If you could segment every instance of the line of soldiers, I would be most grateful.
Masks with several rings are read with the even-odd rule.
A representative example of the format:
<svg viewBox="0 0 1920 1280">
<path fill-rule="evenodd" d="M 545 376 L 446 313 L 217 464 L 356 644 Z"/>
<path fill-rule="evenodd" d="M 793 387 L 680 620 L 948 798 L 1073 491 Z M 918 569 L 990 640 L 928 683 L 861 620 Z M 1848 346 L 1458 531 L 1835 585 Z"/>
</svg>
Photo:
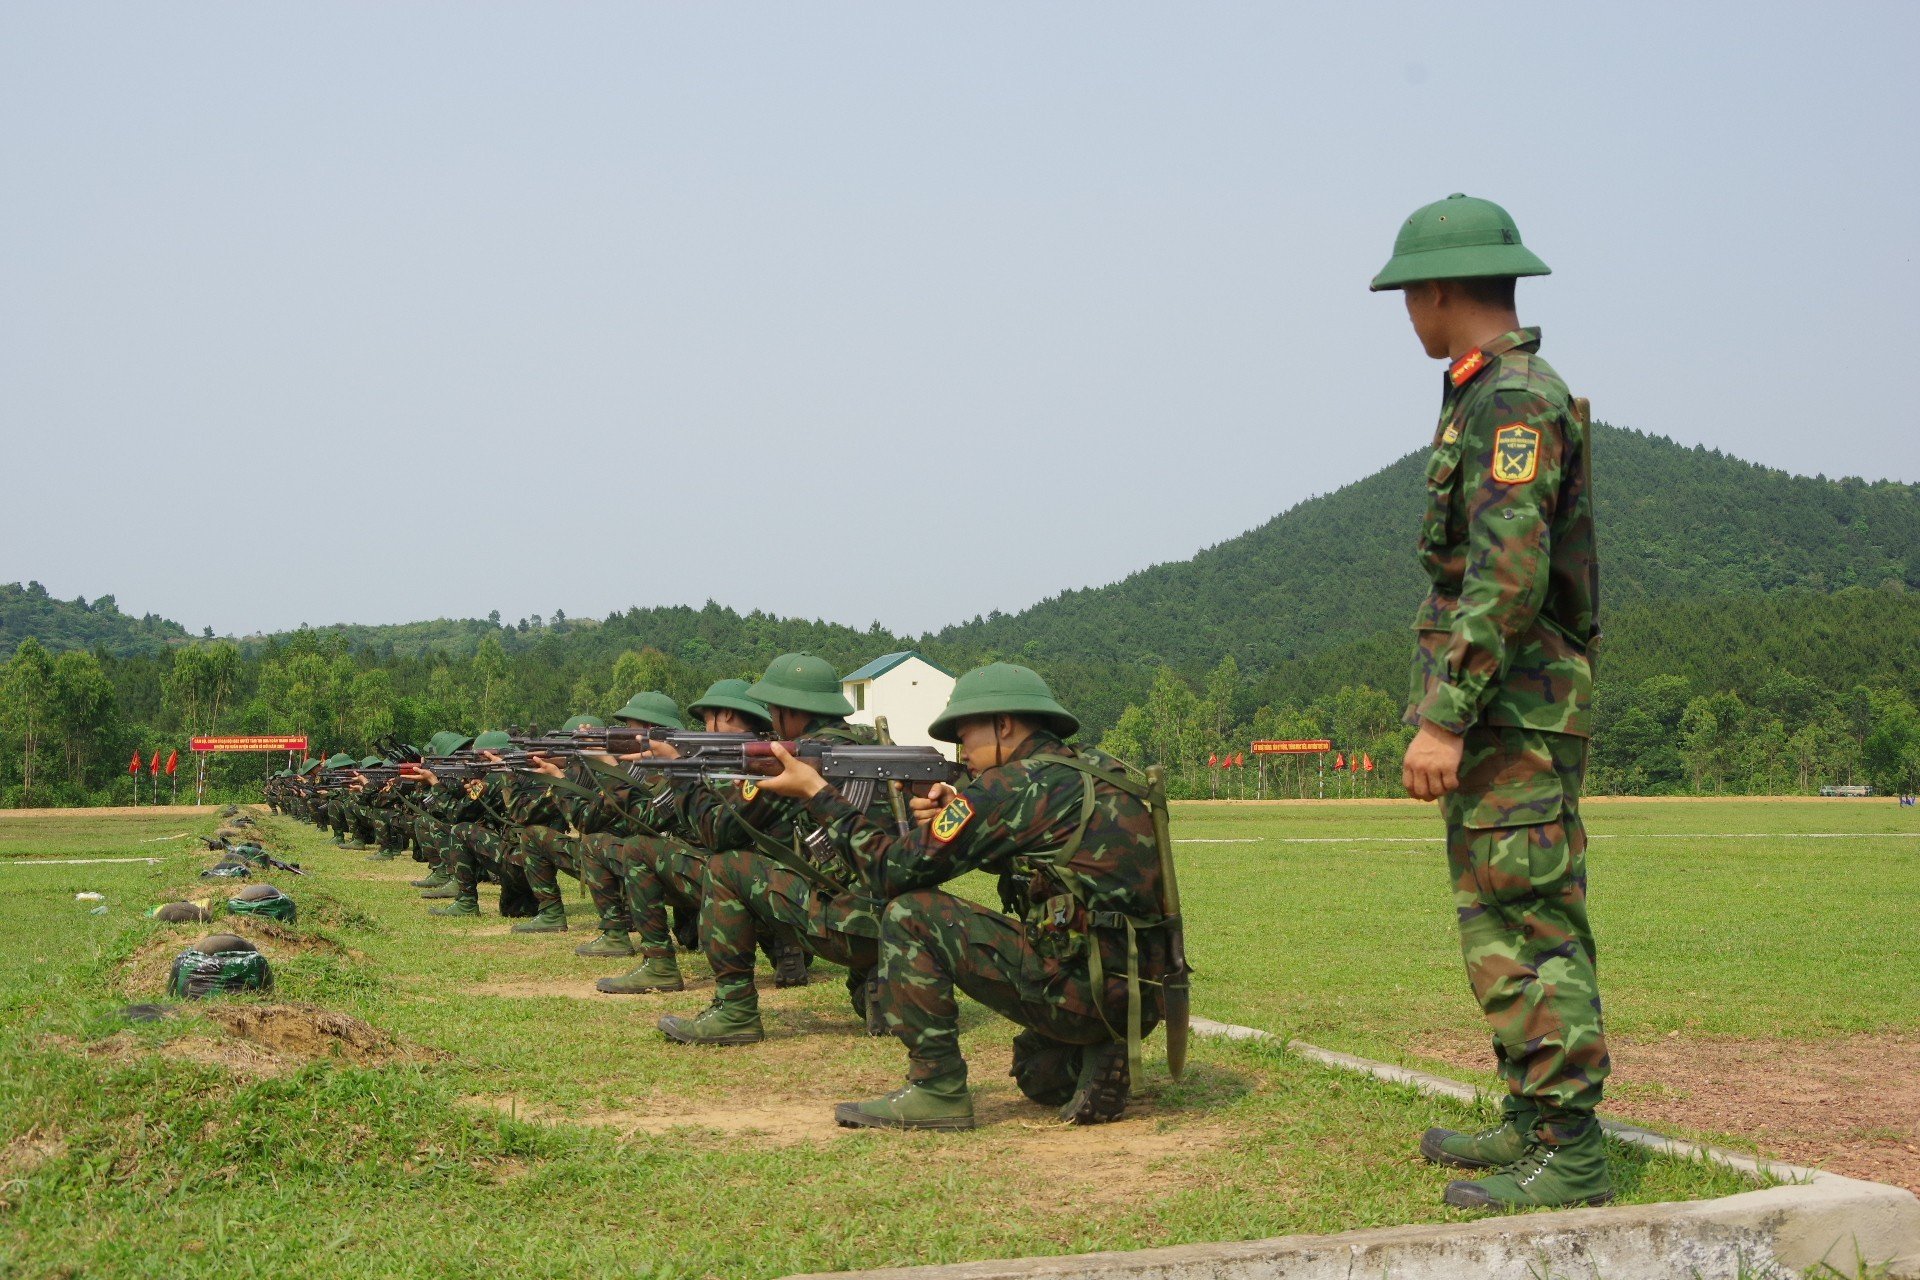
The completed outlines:
<svg viewBox="0 0 1920 1280">
<path fill-rule="evenodd" d="M 957 746 L 963 770 L 932 748 L 889 748 L 852 714 L 832 666 L 808 654 L 780 656 L 757 682 L 720 680 L 689 708 L 702 726 L 690 732 L 671 697 L 642 692 L 604 722 L 575 715 L 558 735 L 529 742 L 503 731 L 438 734 L 410 759 L 336 756 L 274 777 L 268 803 L 390 860 L 410 848 L 431 874 L 414 882 L 442 916 L 478 916 L 480 883 L 500 884 L 500 909 L 522 933 L 567 932 L 558 875 L 575 875 L 592 895 L 599 929 L 578 954 L 639 957 L 632 972 L 596 983 L 615 995 L 684 991 L 677 950 L 702 950 L 715 982 L 713 1001 L 699 1014 L 661 1016 L 659 1030 L 681 1044 L 744 1045 L 764 1039 L 755 973 L 758 954 L 769 956 L 776 986 L 804 984 L 815 959 L 843 966 L 852 1007 L 871 1033 L 896 1035 L 909 1053 L 905 1085 L 887 1095 L 835 1108 L 844 1126 L 958 1130 L 974 1125 L 955 994 L 962 991 L 1020 1024 L 1011 1071 L 1024 1095 L 1083 1125 L 1118 1118 L 1139 1075 L 1141 1040 L 1165 1019 L 1171 1069 L 1185 1059 L 1186 969 L 1161 778 L 1069 741 L 1079 724 L 1031 669 L 997 662 L 963 675 L 930 735 Z M 976 868 L 999 876 L 1000 911 L 947 892 L 940 886 Z"/>
</svg>

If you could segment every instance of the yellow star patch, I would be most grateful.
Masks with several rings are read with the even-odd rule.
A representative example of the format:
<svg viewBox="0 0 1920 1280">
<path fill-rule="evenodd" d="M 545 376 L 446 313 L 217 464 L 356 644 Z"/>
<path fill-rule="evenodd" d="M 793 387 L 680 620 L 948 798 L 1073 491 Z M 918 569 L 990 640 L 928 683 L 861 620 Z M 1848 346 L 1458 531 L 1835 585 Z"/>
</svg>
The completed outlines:
<svg viewBox="0 0 1920 1280">
<path fill-rule="evenodd" d="M 931 826 L 931 834 L 936 841 L 943 843 L 951 841 L 968 823 L 975 813 L 965 796 L 956 796 L 935 818 Z"/>
<path fill-rule="evenodd" d="M 1514 423 L 1495 431 L 1492 474 L 1495 481 L 1505 484 L 1517 484 L 1529 482 L 1535 478 L 1541 434 L 1539 430 L 1522 423 Z"/>
<path fill-rule="evenodd" d="M 750 802 L 756 798 L 760 789 L 757 784 L 751 781 L 742 781 L 740 785 L 741 796 L 743 801 Z"/>
</svg>

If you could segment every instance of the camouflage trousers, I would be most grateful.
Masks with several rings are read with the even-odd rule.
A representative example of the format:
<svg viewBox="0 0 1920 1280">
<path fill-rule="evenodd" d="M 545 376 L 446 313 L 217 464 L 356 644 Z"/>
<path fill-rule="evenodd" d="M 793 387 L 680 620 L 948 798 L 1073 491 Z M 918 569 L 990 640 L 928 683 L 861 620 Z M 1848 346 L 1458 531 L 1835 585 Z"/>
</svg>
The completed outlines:
<svg viewBox="0 0 1920 1280">
<path fill-rule="evenodd" d="M 328 804 L 327 825 L 337 841 L 346 839 L 349 828 L 349 804 L 346 800 L 335 799 Z"/>
<path fill-rule="evenodd" d="M 699 917 L 699 942 L 715 978 L 716 995 L 723 999 L 756 1000 L 753 975 L 756 952 L 764 935 L 768 940 L 781 925 L 795 930 L 814 955 L 848 967 L 850 991 L 864 981 L 879 959 L 876 939 L 850 934 L 835 926 L 834 898 L 761 854 L 739 850 L 710 855 L 706 861 Z"/>
<path fill-rule="evenodd" d="M 538 910 L 563 908 L 563 896 L 558 883 L 559 872 L 579 875 L 579 853 L 577 840 L 564 831 L 538 824 L 518 828 L 518 837 L 508 855 L 508 862 L 523 873 Z"/>
<path fill-rule="evenodd" d="M 457 824 L 451 828 L 452 862 L 451 870 L 458 898 L 476 899 L 480 880 L 497 880 L 505 852 L 507 839 L 504 833 L 490 825 L 469 822 Z"/>
<path fill-rule="evenodd" d="M 625 934 L 630 928 L 630 914 L 624 886 L 613 850 L 622 838 L 603 832 L 582 836 L 578 842 L 578 875 L 590 894 L 603 932 Z"/>
<path fill-rule="evenodd" d="M 1116 1038 L 1104 1020 L 1081 1010 L 1094 1008 L 1092 981 L 1083 963 L 1066 970 L 1037 955 L 1021 921 L 938 889 L 925 889 L 902 894 L 889 901 L 881 917 L 878 1000 L 884 1027 L 908 1048 L 910 1081 L 923 1081 L 965 1073 L 966 1065 L 958 1045 L 959 1013 L 956 988 L 1022 1026 L 1068 1044 L 1108 1043 Z M 1113 1025 L 1124 1028 L 1124 1003 Z"/>
<path fill-rule="evenodd" d="M 1596 950 L 1586 908 L 1585 832 L 1579 810 L 1587 750 L 1585 738 L 1517 729 L 1475 726 L 1467 732 L 1459 790 L 1444 801 L 1450 877 L 1469 984 L 1491 1027 L 1498 1071 L 1512 1093 L 1536 1101 L 1545 1127 L 1572 1137 L 1599 1103 L 1609 1063 L 1596 970 Z"/>
<path fill-rule="evenodd" d="M 414 819 L 414 837 L 416 853 L 433 871 L 452 875 L 452 859 L 449 850 L 450 830 L 449 825 L 423 815 L 416 815 Z"/>
<path fill-rule="evenodd" d="M 643 955 L 650 958 L 674 956 L 677 942 L 668 918 L 669 906 L 679 913 L 699 912 L 709 851 L 669 837 L 633 837 L 613 845 L 612 854 L 623 882 L 633 925 L 640 936 Z"/>
</svg>

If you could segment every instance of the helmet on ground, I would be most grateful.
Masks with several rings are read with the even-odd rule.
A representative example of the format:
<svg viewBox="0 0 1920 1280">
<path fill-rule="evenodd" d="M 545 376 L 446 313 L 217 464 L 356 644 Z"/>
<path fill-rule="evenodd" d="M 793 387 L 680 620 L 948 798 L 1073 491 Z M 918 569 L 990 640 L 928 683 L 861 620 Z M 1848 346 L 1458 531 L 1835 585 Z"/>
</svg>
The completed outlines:
<svg viewBox="0 0 1920 1280">
<path fill-rule="evenodd" d="M 659 691 L 647 691 L 636 694 L 613 715 L 615 719 L 679 730 L 686 728 L 678 707 L 671 697 Z"/>
<path fill-rule="evenodd" d="M 698 700 L 689 706 L 689 711 L 696 713 L 708 710 L 731 709 L 763 727 L 772 724 L 767 705 L 749 695 L 750 683 L 744 679 L 730 678 L 714 682 Z"/>
<path fill-rule="evenodd" d="M 840 679 L 828 661 L 809 654 L 793 653 L 780 656 L 771 663 L 759 681 L 750 686 L 746 696 L 770 706 L 799 710 L 818 715 L 843 717 L 852 713 L 854 709 L 844 696 Z"/>
<path fill-rule="evenodd" d="M 1397 234 L 1392 257 L 1371 282 L 1372 291 L 1395 290 L 1421 281 L 1478 277 L 1518 277 L 1550 274 L 1550 268 L 1523 245 L 1516 224 L 1504 208 L 1490 201 L 1457 193 L 1414 211 Z"/>
<path fill-rule="evenodd" d="M 1036 721 L 1063 739 L 1078 729 L 1080 722 L 1055 699 L 1042 677 L 1030 668 L 1008 663 L 991 663 L 960 676 L 945 708 L 928 728 L 929 735 L 941 741 L 958 742 L 956 726 L 962 719 L 1008 713 Z"/>
</svg>

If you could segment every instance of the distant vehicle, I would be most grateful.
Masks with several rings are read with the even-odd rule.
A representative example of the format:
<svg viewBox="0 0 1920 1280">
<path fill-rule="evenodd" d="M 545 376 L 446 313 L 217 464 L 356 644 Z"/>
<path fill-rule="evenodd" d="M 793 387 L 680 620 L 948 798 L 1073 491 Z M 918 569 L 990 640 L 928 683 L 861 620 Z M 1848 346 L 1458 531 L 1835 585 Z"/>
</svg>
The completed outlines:
<svg viewBox="0 0 1920 1280">
<path fill-rule="evenodd" d="M 1819 795 L 1826 797 L 1860 798 L 1875 795 L 1874 790 L 1871 786 L 1863 785 L 1827 785 L 1819 788 Z"/>
</svg>

